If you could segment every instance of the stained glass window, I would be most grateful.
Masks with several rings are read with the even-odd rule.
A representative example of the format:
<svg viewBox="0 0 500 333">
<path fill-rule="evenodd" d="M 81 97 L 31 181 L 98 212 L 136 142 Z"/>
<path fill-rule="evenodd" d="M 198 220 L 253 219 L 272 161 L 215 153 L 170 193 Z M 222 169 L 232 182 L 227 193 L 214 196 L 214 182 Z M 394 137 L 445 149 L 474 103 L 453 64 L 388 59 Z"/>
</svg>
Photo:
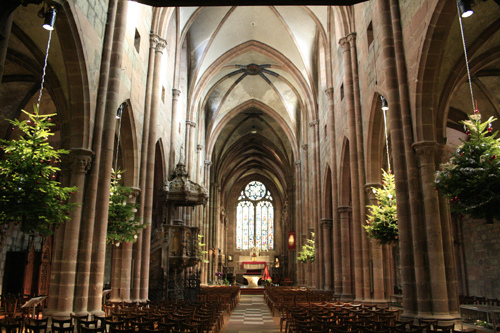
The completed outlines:
<svg viewBox="0 0 500 333">
<path fill-rule="evenodd" d="M 247 185 L 238 198 L 239 202 L 237 208 L 236 239 L 236 248 L 241 250 L 253 248 L 255 246 L 262 250 L 270 250 L 274 248 L 274 212 L 271 194 L 261 182 L 253 181 Z"/>
</svg>

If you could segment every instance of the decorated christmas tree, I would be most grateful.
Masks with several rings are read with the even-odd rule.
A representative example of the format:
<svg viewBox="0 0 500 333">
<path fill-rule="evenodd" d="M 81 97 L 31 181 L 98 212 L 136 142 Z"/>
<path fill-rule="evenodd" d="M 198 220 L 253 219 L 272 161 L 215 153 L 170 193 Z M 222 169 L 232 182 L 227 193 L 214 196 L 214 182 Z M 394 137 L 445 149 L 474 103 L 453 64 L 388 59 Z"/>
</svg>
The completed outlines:
<svg viewBox="0 0 500 333">
<path fill-rule="evenodd" d="M 25 120 L 8 120 L 13 126 L 13 130 L 18 129 L 20 134 L 18 139 L 10 140 L 0 140 L 3 157 L 0 161 L 0 224 L 12 223 L 20 224 L 20 228 L 23 233 L 45 236 L 51 235 L 58 226 L 70 219 L 68 212 L 76 204 L 69 204 L 66 199 L 78 189 L 74 187 L 62 187 L 56 179 L 56 175 L 59 170 L 60 156 L 70 152 L 63 149 L 56 150 L 49 144 L 48 137 L 54 135 L 49 128 L 54 125 L 51 118 L 55 115 L 40 115 L 36 105 L 33 113 L 23 112 L 29 117 Z"/>
<path fill-rule="evenodd" d="M 393 244 L 398 242 L 398 226 L 396 197 L 394 175 L 383 170 L 383 184 L 382 188 L 372 188 L 373 191 L 378 202 L 378 205 L 371 205 L 367 206 L 370 210 L 368 217 L 367 224 L 363 226 L 368 233 L 368 237 L 377 240 L 378 244 Z"/>
<path fill-rule="evenodd" d="M 457 149 L 447 163 L 441 165 L 441 170 L 436 173 L 436 187 L 440 193 L 450 199 L 452 213 L 468 214 L 474 218 L 485 218 L 491 223 L 493 218 L 500 218 L 500 163 L 499 159 L 500 151 L 500 141 L 496 137 L 498 132 L 492 133 L 492 122 L 497 119 L 490 117 L 486 122 L 481 122 L 481 116 L 477 108 L 475 113 L 469 116 L 468 120 L 462 122 L 469 140 L 461 140 L 462 144 Z"/>
<path fill-rule="evenodd" d="M 116 244 L 117 246 L 122 242 L 134 242 L 140 230 L 146 227 L 146 224 L 141 224 L 139 219 L 135 216 L 137 211 L 138 204 L 127 202 L 133 198 L 133 189 L 120 185 L 121 175 L 124 171 L 113 169 L 111 176 L 110 203 L 108 217 L 107 242 Z"/>
<path fill-rule="evenodd" d="M 302 250 L 300 251 L 299 251 L 297 259 L 301 262 L 303 263 L 307 263 L 309 261 L 314 262 L 315 260 L 315 234 L 311 232 L 311 239 L 307 239 L 305 244 L 302 246 Z"/>
</svg>

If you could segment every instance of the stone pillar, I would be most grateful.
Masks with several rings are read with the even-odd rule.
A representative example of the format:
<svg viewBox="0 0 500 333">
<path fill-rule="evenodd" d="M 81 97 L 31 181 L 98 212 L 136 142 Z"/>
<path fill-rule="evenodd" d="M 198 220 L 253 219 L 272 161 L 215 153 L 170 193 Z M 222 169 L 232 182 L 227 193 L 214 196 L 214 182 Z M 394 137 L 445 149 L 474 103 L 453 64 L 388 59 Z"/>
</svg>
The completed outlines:
<svg viewBox="0 0 500 333">
<path fill-rule="evenodd" d="M 341 241 L 341 249 L 342 271 L 342 299 L 347 300 L 352 300 L 353 296 L 352 291 L 351 260 L 351 255 L 350 248 L 351 244 L 350 239 L 350 232 L 349 228 L 351 217 L 351 213 L 352 209 L 348 206 L 339 206 L 338 209 L 340 217 Z"/>
<path fill-rule="evenodd" d="M 111 62 L 111 56 L 113 48 L 113 38 L 115 29 L 117 6 L 118 0 L 110 0 L 108 4 L 108 13 L 102 50 L 102 55 L 99 82 L 96 105 L 95 120 L 93 129 L 94 133 L 92 144 L 92 149 L 95 153 L 94 158 L 93 165 L 87 178 L 87 182 L 85 190 L 85 199 L 83 215 L 83 221 L 85 221 L 81 227 L 81 241 L 79 249 L 77 269 L 77 283 L 75 293 L 75 299 L 74 312 L 77 314 L 87 314 L 89 292 L 94 230 L 95 226 L 97 194 L 99 190 L 99 172 L 101 161 L 102 140 L 107 96 L 110 76 Z M 113 70 L 113 75 L 115 75 L 116 66 L 114 63 Z M 118 63 L 118 68 L 122 63 Z"/>
<path fill-rule="evenodd" d="M 74 209 L 69 212 L 70 220 L 65 223 L 64 228 L 64 236 L 60 270 L 57 310 L 53 315 L 60 317 L 69 317 L 72 311 L 73 313 L 74 295 L 76 280 L 76 272 L 80 230 L 82 206 L 85 182 L 85 175 L 90 168 L 93 153 L 89 150 L 80 148 L 70 149 L 70 154 L 68 159 L 71 176 L 70 186 L 76 186 L 78 189 L 76 193 L 69 198 L 69 202 L 78 204 Z"/>
<path fill-rule="evenodd" d="M 5 63 L 9 39 L 14 13 L 11 13 L 7 18 L 0 32 L 0 83 L 2 82 L 3 72 L 4 67 Z"/>
<path fill-rule="evenodd" d="M 209 248 L 209 223 L 207 223 L 210 214 L 208 210 L 209 210 L 210 204 L 203 207 L 203 220 L 202 218 L 203 223 L 202 227 L 204 238 L 204 242 L 206 245 L 207 252 Z M 208 160 L 205 160 L 204 165 L 204 187 L 208 188 L 210 181 L 210 170 L 212 162 Z M 202 283 L 207 284 L 209 275 L 209 263 L 203 263 L 202 276 Z M 206 260 L 210 260 L 209 253 L 205 253 L 203 258 Z M 209 198 L 209 203 L 211 202 L 211 198 Z"/>
<path fill-rule="evenodd" d="M 150 119 L 148 142 L 147 169 L 144 193 L 144 223 L 148 225 L 142 232 L 142 240 L 140 294 L 140 300 L 145 302 L 148 298 L 149 284 L 150 249 L 151 239 L 151 229 L 154 186 L 155 155 L 157 115 L 160 109 L 161 87 L 161 68 L 163 53 L 166 47 L 166 40 L 159 39 L 155 49 L 155 54 L 153 78 Z"/>
<path fill-rule="evenodd" d="M 322 218 L 321 223 L 323 238 L 323 244 L 322 249 L 324 261 L 321 264 L 321 266 L 324 270 L 325 279 L 323 287 L 324 290 L 332 290 L 332 260 L 331 251 L 332 247 L 331 240 L 332 224 L 333 220 L 329 218 Z"/>
<path fill-rule="evenodd" d="M 297 285 L 304 285 L 304 278 L 303 265 L 297 262 L 297 253 L 300 249 L 302 242 L 301 236 L 303 233 L 303 226 L 302 219 L 303 215 L 302 211 L 303 207 L 302 206 L 303 202 L 302 201 L 303 197 L 302 192 L 302 184 L 301 161 L 297 159 L 294 163 L 295 165 L 295 169 L 296 179 L 295 183 L 296 193 L 296 203 L 295 207 L 296 209 L 295 216 L 297 217 L 297 221 L 295 225 L 296 229 L 296 235 L 295 244 L 296 242 L 295 256 L 290 256 L 289 261 L 293 261 L 298 263 L 296 264 L 297 276 Z"/>
<path fill-rule="evenodd" d="M 313 225 L 310 220 L 311 220 L 310 197 L 308 194 L 303 197 L 303 202 L 302 221 L 305 225 L 303 233 L 307 235 L 306 238 L 310 238 L 310 230 Z M 303 166 L 303 177 L 302 181 L 304 188 L 304 193 L 310 193 L 309 171 L 309 167 L 308 144 L 302 144 L 304 165 Z M 303 265 L 305 270 L 305 281 L 306 286 L 312 287 L 314 286 L 313 271 L 310 263 L 306 263 L 308 264 Z M 312 231 L 314 232 L 314 228 Z"/>
<path fill-rule="evenodd" d="M 372 258 L 373 276 L 373 302 L 381 303 L 387 301 L 385 295 L 384 272 L 385 268 L 385 264 L 383 258 L 383 251 L 382 246 L 377 244 L 376 240 L 372 239 L 370 242 Z M 365 191 L 368 197 L 369 205 L 378 205 L 378 203 L 372 188 L 380 188 L 382 184 L 365 184 Z"/>
<path fill-rule="evenodd" d="M 147 168 L 148 149 L 150 125 L 151 103 L 155 62 L 155 51 L 160 38 L 155 34 L 150 34 L 149 62 L 146 85 L 146 92 L 143 123 L 142 145 L 141 152 L 140 185 L 140 189 L 146 189 Z M 133 280 L 132 301 L 140 301 L 141 270 L 142 266 L 142 247 L 144 234 L 142 231 L 133 247 L 133 259 L 134 263 Z M 144 222 L 144 209 L 145 199 L 143 194 L 140 199 L 137 215 L 141 220 L 141 222 Z"/>
<path fill-rule="evenodd" d="M 350 49 L 352 73 L 354 102 L 355 120 L 357 144 L 356 148 L 358 167 L 360 212 L 360 221 L 361 225 L 366 225 L 366 202 L 365 193 L 362 189 L 366 182 L 365 171 L 365 165 L 364 146 L 361 105 L 359 83 L 358 61 L 357 57 L 356 40 L 356 33 L 350 33 L 347 37 Z M 362 253 L 363 291 L 363 298 L 367 299 L 371 298 L 370 273 L 369 261 L 370 255 L 370 245 L 368 241 L 367 235 L 363 228 L 361 228 L 361 239 Z"/>
<path fill-rule="evenodd" d="M 419 191 L 408 178 L 407 166 L 411 169 L 407 164 L 405 145 L 405 140 L 411 141 L 411 135 L 403 133 L 403 124 L 401 116 L 401 108 L 399 90 L 399 82 L 396 64 L 393 33 L 389 0 L 377 0 L 380 29 L 380 39 L 383 70 L 386 78 L 387 94 L 386 98 L 389 104 L 388 119 L 388 127 L 390 131 L 392 159 L 394 169 L 396 190 L 400 252 L 403 295 L 403 307 L 405 316 L 414 316 L 419 312 L 429 312 L 426 300 L 429 296 L 427 290 L 427 281 L 424 269 L 425 265 L 422 255 L 425 245 L 425 239 L 418 213 L 418 197 L 413 195 Z M 412 177 L 416 177 L 417 172 L 413 172 Z"/>
<path fill-rule="evenodd" d="M 427 239 L 427 255 L 429 275 L 428 283 L 430 286 L 431 296 L 429 300 L 432 315 L 442 317 L 449 314 L 448 293 L 444 256 L 442 227 L 440 215 L 438 193 L 434 190 L 435 168 L 435 156 L 437 145 L 435 142 L 419 142 L 413 144 L 419 160 L 424 208 L 425 223 L 425 227 Z"/>
<path fill-rule="evenodd" d="M 352 233 L 353 242 L 357 245 L 353 247 L 354 257 L 354 266 L 355 296 L 356 300 L 361 300 L 364 294 L 363 281 L 362 257 L 361 242 L 361 223 L 360 206 L 358 158 L 357 153 L 358 145 L 356 133 L 356 124 L 354 102 L 352 72 L 350 49 L 348 37 L 343 37 L 339 42 L 344 50 L 343 54 L 344 64 L 344 78 L 345 96 L 348 121 L 349 139 L 349 148 L 350 156 L 349 156 L 351 176 L 352 223 L 353 227 Z"/>
<path fill-rule="evenodd" d="M 111 284 L 110 301 L 116 302 L 120 302 L 120 285 L 121 275 L 122 257 L 121 253 L 122 249 L 119 242 L 114 244 L 109 248 L 112 252 L 112 257 L 111 280 Z"/>
<path fill-rule="evenodd" d="M 177 141 L 178 133 L 178 117 L 179 119 L 178 112 L 179 114 L 178 105 L 179 98 L 181 91 L 178 89 L 172 89 L 172 111 L 171 128 L 170 145 L 170 149 L 169 164 L 170 168 L 173 168 L 179 160 L 175 161 L 175 145 Z"/>
<path fill-rule="evenodd" d="M 114 145 L 116 122 L 116 111 L 120 103 L 118 101 L 122 71 L 123 45 L 125 39 L 128 2 L 123 0 L 119 0 L 117 9 L 115 31 L 113 42 L 112 55 L 113 60 L 110 69 L 102 136 L 102 146 L 101 159 L 99 169 L 99 179 L 96 203 L 96 211 L 95 226 L 93 236 L 92 261 L 91 265 L 88 302 L 88 311 L 93 314 L 102 314 L 102 297 L 105 259 L 107 223 L 109 207 L 110 185 L 110 179 L 113 160 Z"/>
<path fill-rule="evenodd" d="M 336 295 L 341 295 L 342 291 L 342 275 L 341 256 L 340 225 L 338 213 L 338 189 L 337 166 L 336 137 L 334 107 L 334 92 L 333 88 L 328 88 L 325 92 L 328 103 L 328 131 L 330 135 L 330 148 L 332 180 L 332 212 L 333 216 L 332 227 L 333 257 L 333 282 L 334 290 Z"/>
<path fill-rule="evenodd" d="M 186 170 L 188 170 L 189 174 L 192 175 L 193 181 L 195 173 L 191 172 L 193 169 L 192 167 L 194 162 L 193 159 L 194 159 L 194 155 L 193 153 L 195 148 L 194 145 L 194 134 L 196 126 L 196 122 L 190 120 L 186 120 L 186 163 L 185 161 L 186 166 Z"/>
<path fill-rule="evenodd" d="M 313 226 L 316 234 L 315 243 L 315 261 L 313 265 L 314 286 L 319 290 L 324 284 L 324 273 L 321 265 L 324 261 L 322 247 L 323 240 L 321 236 L 320 219 L 320 204 L 321 206 L 320 197 L 321 189 L 320 172 L 319 143 L 319 120 L 310 121 L 309 125 L 312 130 L 312 171 L 312 185 L 313 185 L 311 206 L 312 212 Z"/>
<path fill-rule="evenodd" d="M 119 296 L 122 301 L 131 301 L 131 287 L 132 265 L 132 256 L 133 242 L 122 242 L 121 247 L 121 257 L 120 278 L 120 282 L 119 286 L 120 290 Z M 134 187 L 131 189 L 133 190 L 132 195 L 128 197 L 127 203 L 133 205 L 136 203 L 137 198 L 140 193 L 140 188 Z"/>
</svg>

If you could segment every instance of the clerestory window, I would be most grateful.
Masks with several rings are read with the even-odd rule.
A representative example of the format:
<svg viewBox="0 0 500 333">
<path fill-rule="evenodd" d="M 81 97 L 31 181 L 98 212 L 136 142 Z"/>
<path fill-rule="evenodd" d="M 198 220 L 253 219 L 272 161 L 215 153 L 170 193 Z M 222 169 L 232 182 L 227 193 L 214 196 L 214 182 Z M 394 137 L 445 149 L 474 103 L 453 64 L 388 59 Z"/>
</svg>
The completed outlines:
<svg viewBox="0 0 500 333">
<path fill-rule="evenodd" d="M 236 231 L 236 248 L 241 250 L 250 249 L 256 247 L 262 250 L 272 250 L 274 247 L 274 213 L 273 200 L 271 194 L 261 182 L 255 181 L 251 181 L 241 193 L 238 199 Z"/>
</svg>

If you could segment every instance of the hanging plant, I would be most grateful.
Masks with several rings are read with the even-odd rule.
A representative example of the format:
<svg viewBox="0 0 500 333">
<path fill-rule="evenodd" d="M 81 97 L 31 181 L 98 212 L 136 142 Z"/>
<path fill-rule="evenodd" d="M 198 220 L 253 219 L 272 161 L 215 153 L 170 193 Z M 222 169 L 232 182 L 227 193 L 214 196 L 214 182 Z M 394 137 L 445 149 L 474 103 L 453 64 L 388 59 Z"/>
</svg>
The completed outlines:
<svg viewBox="0 0 500 333">
<path fill-rule="evenodd" d="M 118 245 L 122 242 L 131 242 L 135 241 L 140 230 L 146 227 L 146 224 L 141 224 L 139 219 L 136 216 L 138 204 L 132 204 L 127 201 L 133 197 L 133 191 L 131 188 L 122 186 L 120 184 L 121 175 L 124 171 L 112 169 L 110 195 L 110 202 L 108 217 L 107 239 L 107 243 L 113 243 Z"/>
<path fill-rule="evenodd" d="M 59 166 L 61 156 L 70 152 L 63 149 L 56 150 L 48 143 L 48 137 L 54 135 L 49 128 L 56 125 L 51 121 L 55 114 L 45 115 L 40 115 L 38 107 L 34 105 L 34 113 L 29 113 L 23 110 L 21 111 L 28 116 L 28 120 L 8 120 L 13 126 L 13 131 L 16 127 L 22 132 L 18 139 L 12 140 L 0 140 L 4 157 L 0 162 L 0 224 L 14 223 L 20 225 L 20 230 L 26 234 L 37 234 L 43 236 L 51 235 L 57 227 L 70 219 L 68 211 L 77 205 L 66 200 L 77 191 L 77 187 L 61 187 L 60 183 L 56 181 L 56 175 L 60 170 Z"/>
<path fill-rule="evenodd" d="M 373 187 L 372 190 L 379 204 L 366 206 L 371 210 L 368 216 L 367 224 L 363 226 L 367 232 L 369 238 L 377 240 L 377 244 L 393 244 L 398 242 L 398 228 L 396 196 L 394 175 L 392 173 L 383 171 L 383 179 L 382 188 Z"/>
<path fill-rule="evenodd" d="M 315 235 L 312 231 L 311 235 L 311 239 L 307 239 L 305 244 L 302 246 L 302 250 L 300 251 L 299 251 L 297 259 L 301 262 L 303 263 L 307 263 L 308 261 L 313 262 L 315 261 Z"/>
<path fill-rule="evenodd" d="M 493 218 L 500 219 L 500 163 L 499 159 L 500 153 L 500 141 L 496 137 L 498 132 L 492 133 L 492 122 L 497 119 L 490 117 L 486 122 L 481 122 L 481 116 L 477 108 L 474 115 L 469 115 L 469 120 L 460 122 L 464 125 L 466 133 L 469 137 L 467 141 L 461 140 L 462 144 L 457 149 L 448 162 L 441 165 L 441 170 L 436 173 L 435 185 L 441 194 L 450 199 L 452 213 L 469 214 L 472 218 L 485 218 L 491 223 Z"/>
</svg>

